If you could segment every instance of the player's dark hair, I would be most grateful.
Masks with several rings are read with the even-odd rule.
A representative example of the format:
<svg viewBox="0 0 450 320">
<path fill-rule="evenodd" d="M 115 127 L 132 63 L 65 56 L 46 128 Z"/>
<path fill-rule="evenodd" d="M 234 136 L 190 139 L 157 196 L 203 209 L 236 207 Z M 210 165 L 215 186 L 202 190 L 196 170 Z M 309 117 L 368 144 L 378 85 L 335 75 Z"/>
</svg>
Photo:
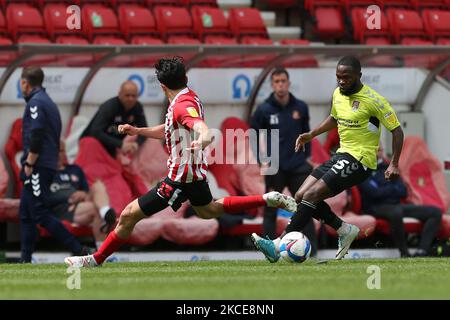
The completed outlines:
<svg viewBox="0 0 450 320">
<path fill-rule="evenodd" d="M 274 69 L 271 74 L 271 79 L 273 79 L 273 77 L 277 75 L 284 74 L 286 75 L 288 80 L 289 80 L 289 74 L 287 70 L 285 68 L 281 67 L 278 67 Z"/>
<path fill-rule="evenodd" d="M 29 66 L 31 67 L 25 67 L 22 72 L 21 77 L 21 78 L 26 80 L 30 85 L 32 87 L 41 87 L 44 79 L 44 75 L 43 70 L 39 67 Z"/>
<path fill-rule="evenodd" d="M 157 79 L 163 84 L 170 89 L 173 90 L 181 89 L 187 86 L 187 80 L 185 66 L 181 57 L 174 57 L 172 58 L 164 58 L 159 60 L 155 65 Z"/>
<path fill-rule="evenodd" d="M 353 70 L 354 72 L 359 73 L 361 72 L 361 64 L 359 60 L 354 56 L 345 56 L 339 60 L 338 65 L 350 66 Z"/>
</svg>

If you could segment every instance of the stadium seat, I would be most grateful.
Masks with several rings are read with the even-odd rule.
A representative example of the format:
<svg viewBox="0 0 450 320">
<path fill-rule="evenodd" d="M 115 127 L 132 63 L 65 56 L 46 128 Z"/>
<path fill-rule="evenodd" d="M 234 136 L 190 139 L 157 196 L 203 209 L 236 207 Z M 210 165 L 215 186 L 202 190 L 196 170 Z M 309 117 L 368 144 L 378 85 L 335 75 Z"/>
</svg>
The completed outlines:
<svg viewBox="0 0 450 320">
<path fill-rule="evenodd" d="M 1 51 L 3 52 L 0 52 L 0 66 L 6 66 L 17 57 L 17 54 L 15 52 L 11 52 L 9 53 L 5 51 Z M 3 37 L 0 37 L 0 46 L 6 46 L 13 45 L 13 43 L 11 39 Z"/>
<path fill-rule="evenodd" d="M 153 15 L 149 9 L 135 5 L 120 5 L 118 9 L 118 14 L 120 25 L 120 29 L 124 37 L 127 41 L 131 41 L 132 36 L 140 35 L 151 36 L 155 38 L 159 38 L 159 33 L 156 28 L 156 24 Z"/>
<path fill-rule="evenodd" d="M 316 22 L 314 26 L 314 32 L 318 35 L 320 39 L 339 39 L 343 37 L 345 33 L 344 23 L 341 10 L 339 8 L 329 7 L 319 7 L 314 11 L 314 15 Z"/>
<path fill-rule="evenodd" d="M 256 54 L 251 55 L 243 55 L 243 67 L 254 68 L 259 68 L 265 66 L 269 61 L 273 60 L 276 56 L 276 54 Z M 259 45 L 264 45 L 269 46 L 273 45 L 273 40 L 265 38 L 248 36 L 241 37 L 241 44 L 258 46 Z"/>
<path fill-rule="evenodd" d="M 259 10 L 254 8 L 234 8 L 229 10 L 229 23 L 232 31 L 235 36 L 239 39 L 250 36 L 253 37 L 268 38 L 268 34 L 264 23 L 260 14 Z"/>
<path fill-rule="evenodd" d="M 180 0 L 180 2 L 182 5 L 190 7 L 199 6 L 218 7 L 217 0 Z"/>
<path fill-rule="evenodd" d="M 213 68 L 236 67 L 241 65 L 242 59 L 241 55 L 216 55 L 210 56 L 197 65 L 197 67 L 208 67 Z M 210 35 L 205 37 L 204 42 L 205 44 L 218 45 L 238 45 L 237 39 L 233 38 L 221 36 Z"/>
<path fill-rule="evenodd" d="M 109 36 L 97 36 L 91 44 L 98 45 L 108 45 L 113 46 L 122 45 L 126 45 L 125 40 L 121 38 Z M 130 66 L 132 61 L 131 56 L 127 55 L 116 57 L 111 61 L 107 62 L 105 66 L 112 67 L 125 67 Z M 99 54 L 94 54 L 94 58 L 95 62 L 101 59 L 105 54 L 103 53 L 97 53 Z"/>
<path fill-rule="evenodd" d="M 6 20 L 4 15 L 2 11 L 0 11 L 0 34 L 5 36 L 8 35 L 8 30 Z"/>
<path fill-rule="evenodd" d="M 317 67 L 318 63 L 316 59 L 315 59 L 313 55 L 296 55 L 284 61 L 283 61 L 282 65 L 287 68 L 292 67 L 292 68 L 303 67 Z M 309 40 L 303 39 L 282 39 L 280 42 L 281 45 L 297 45 L 306 46 L 310 44 Z"/>
<path fill-rule="evenodd" d="M 367 37 L 378 37 L 376 36 L 385 37 L 389 37 L 390 33 L 388 20 L 384 12 L 381 10 L 381 29 L 369 29 L 367 26 L 367 21 L 368 15 L 366 10 L 362 8 L 354 8 L 351 12 L 352 23 L 353 27 L 353 35 L 354 39 L 360 43 L 364 43 L 364 42 Z"/>
<path fill-rule="evenodd" d="M 81 67 L 91 66 L 94 62 L 94 58 L 92 54 L 88 53 L 79 53 L 75 54 L 61 54 L 57 56 L 58 60 L 58 64 L 66 66 Z M 89 45 L 89 42 L 85 38 L 74 36 L 57 36 L 55 43 L 59 44 L 70 45 Z"/>
<path fill-rule="evenodd" d="M 22 131 L 22 118 L 18 118 L 13 122 L 10 133 L 5 145 L 4 152 L 5 150 L 5 155 L 8 160 L 14 176 L 14 182 L 15 196 L 19 198 L 22 187 L 22 184 L 20 180 L 20 171 L 21 167 L 20 162 L 20 158 L 23 154 Z"/>
<path fill-rule="evenodd" d="M 171 36 L 186 36 L 193 37 L 194 34 L 193 29 L 192 20 L 190 15 L 187 9 L 182 7 L 175 7 L 159 6 L 154 9 L 154 13 L 157 25 L 157 28 L 160 33 L 162 38 L 166 40 Z"/>
<path fill-rule="evenodd" d="M 192 10 L 192 18 L 194 31 L 200 40 L 204 41 L 205 37 L 210 35 L 219 36 L 226 36 L 231 37 L 232 34 L 229 25 L 228 21 L 221 9 L 212 7 L 194 7 Z"/>
<path fill-rule="evenodd" d="M 412 5 L 414 6 L 416 10 L 429 9 L 447 9 L 447 4 L 445 0 L 411 0 Z"/>
<path fill-rule="evenodd" d="M 43 55 L 37 55 L 23 63 L 22 66 L 35 66 L 37 65 L 42 66 L 46 65 L 51 64 L 57 61 L 56 55 L 45 54 Z M 18 44 L 51 44 L 50 40 L 41 36 L 35 35 L 24 34 L 19 37 L 17 41 Z"/>
<path fill-rule="evenodd" d="M 180 0 L 144 0 L 144 1 L 146 5 L 147 6 L 154 9 L 155 8 L 159 6 L 177 6 L 181 5 Z"/>
<path fill-rule="evenodd" d="M 376 56 L 368 58 L 365 59 L 365 64 L 369 66 L 388 67 L 395 67 L 395 66 L 399 67 L 400 65 L 400 59 L 394 56 L 390 55 L 376 55 Z M 365 41 L 366 46 L 367 45 L 391 45 L 391 43 L 390 39 L 383 37 L 368 37 Z"/>
<path fill-rule="evenodd" d="M 6 10 L 6 15 L 7 25 L 8 31 L 14 41 L 17 41 L 19 35 L 26 34 L 37 34 L 43 36 L 46 34 L 42 17 L 38 9 L 29 5 L 25 4 L 9 4 Z"/>
<path fill-rule="evenodd" d="M 450 37 L 450 11 L 436 10 L 423 10 L 422 14 L 425 30 L 430 37 L 432 41 L 436 42 L 438 38 L 443 37 Z"/>
<path fill-rule="evenodd" d="M 405 55 L 403 58 L 405 67 L 427 68 L 431 68 L 440 60 L 439 56 L 434 55 Z M 401 42 L 402 45 L 418 45 L 433 46 L 433 41 L 417 38 L 404 38 Z"/>
<path fill-rule="evenodd" d="M 0 222 L 18 222 L 19 212 L 19 205 L 20 207 L 19 199 L 11 199 L 5 198 L 6 193 L 9 180 L 9 176 L 4 164 L 3 160 L 0 156 Z"/>
<path fill-rule="evenodd" d="M 304 3 L 305 9 L 309 11 L 312 14 L 315 10 L 316 9 L 320 7 L 324 8 L 325 7 L 337 7 L 340 9 L 343 7 L 344 3 L 340 0 L 305 0 Z"/>
<path fill-rule="evenodd" d="M 349 17 L 351 15 L 351 11 L 355 8 L 365 9 L 363 10 L 367 12 L 367 8 L 372 5 L 376 5 L 380 7 L 381 10 L 383 10 L 383 4 L 384 4 L 382 0 L 342 0 L 344 4 L 346 13 Z"/>
<path fill-rule="evenodd" d="M 50 39 L 55 42 L 56 36 L 61 35 L 74 35 L 81 36 L 81 30 L 75 29 L 69 30 L 66 24 L 67 16 L 66 11 L 67 5 L 63 4 L 49 4 L 44 7 L 43 14 L 45 25 L 45 27 Z"/>
<path fill-rule="evenodd" d="M 402 37 L 426 37 L 425 33 L 423 23 L 421 18 L 417 12 L 412 10 L 402 9 L 391 9 L 387 11 L 390 28 L 392 32 L 393 38 L 395 42 L 400 43 Z"/>
<path fill-rule="evenodd" d="M 120 36 L 119 25 L 116 15 L 112 9 L 104 6 L 98 5 L 86 5 L 81 9 L 82 21 L 82 29 L 85 34 L 90 41 L 93 41 L 94 37 L 99 35 L 104 36 Z"/>
<path fill-rule="evenodd" d="M 398 8 L 403 8 L 412 9 L 413 7 L 411 0 L 382 0 L 383 4 L 384 7 L 387 8 L 397 7 Z"/>
</svg>

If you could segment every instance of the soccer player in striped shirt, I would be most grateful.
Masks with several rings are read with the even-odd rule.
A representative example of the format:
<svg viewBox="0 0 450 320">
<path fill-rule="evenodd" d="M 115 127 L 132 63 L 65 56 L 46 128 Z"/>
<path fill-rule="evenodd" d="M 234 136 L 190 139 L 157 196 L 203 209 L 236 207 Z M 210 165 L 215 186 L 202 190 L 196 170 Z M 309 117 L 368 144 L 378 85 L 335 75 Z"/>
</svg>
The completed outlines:
<svg viewBox="0 0 450 320">
<path fill-rule="evenodd" d="M 176 211 L 184 201 L 189 200 L 199 217 L 207 219 L 219 217 L 223 213 L 235 213 L 265 205 L 284 209 L 295 212 L 297 207 L 294 199 L 276 192 L 270 192 L 263 195 L 226 197 L 218 200 L 213 200 L 206 178 L 207 168 L 206 156 L 203 151 L 212 141 L 210 131 L 204 121 L 204 109 L 196 93 L 187 87 L 187 78 L 184 64 L 180 58 L 162 59 L 155 65 L 157 77 L 166 96 L 170 103 L 166 115 L 165 123 L 157 126 L 144 128 L 137 128 L 127 124 L 119 126 L 119 132 L 130 135 L 139 135 L 151 138 L 160 139 L 165 138 L 166 143 L 169 153 L 167 177 L 146 194 L 130 203 L 122 212 L 117 226 L 109 235 L 97 252 L 92 255 L 77 257 L 66 257 L 65 262 L 69 266 L 92 267 L 100 265 L 114 252 L 127 242 L 137 222 L 170 206 Z M 191 136 L 195 137 L 192 141 Z"/>
</svg>

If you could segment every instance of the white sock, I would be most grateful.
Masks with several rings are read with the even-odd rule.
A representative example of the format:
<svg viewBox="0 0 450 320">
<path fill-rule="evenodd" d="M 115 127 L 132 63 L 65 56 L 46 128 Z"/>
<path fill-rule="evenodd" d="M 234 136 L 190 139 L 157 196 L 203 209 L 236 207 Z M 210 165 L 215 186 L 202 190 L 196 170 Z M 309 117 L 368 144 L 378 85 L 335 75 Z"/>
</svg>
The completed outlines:
<svg viewBox="0 0 450 320">
<path fill-rule="evenodd" d="M 103 243 L 103 241 L 96 241 L 96 247 L 98 251 Z"/>
<path fill-rule="evenodd" d="M 273 240 L 273 242 L 277 251 L 278 253 L 279 251 L 279 246 L 281 239 L 282 238 L 277 238 Z"/>
<path fill-rule="evenodd" d="M 338 234 L 341 235 L 346 234 L 350 232 L 350 225 L 344 222 L 343 222 L 341 226 L 337 231 Z"/>
<path fill-rule="evenodd" d="M 109 206 L 105 206 L 101 208 L 100 208 L 99 212 L 102 219 L 104 219 L 106 214 L 111 207 Z"/>
</svg>

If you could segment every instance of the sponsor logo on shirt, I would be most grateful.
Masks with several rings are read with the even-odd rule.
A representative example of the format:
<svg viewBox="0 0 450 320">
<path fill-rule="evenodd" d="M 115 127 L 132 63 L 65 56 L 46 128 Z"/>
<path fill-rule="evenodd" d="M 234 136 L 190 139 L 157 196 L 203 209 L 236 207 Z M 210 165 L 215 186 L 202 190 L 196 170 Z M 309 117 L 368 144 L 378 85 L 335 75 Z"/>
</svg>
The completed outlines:
<svg viewBox="0 0 450 320">
<path fill-rule="evenodd" d="M 301 115 L 299 111 L 295 110 L 294 110 L 292 114 L 292 118 L 295 120 L 297 120 L 301 119 Z"/>
<path fill-rule="evenodd" d="M 275 125 L 279 124 L 279 121 L 278 114 L 271 114 L 270 117 L 270 121 L 269 119 L 270 125 Z"/>
</svg>

